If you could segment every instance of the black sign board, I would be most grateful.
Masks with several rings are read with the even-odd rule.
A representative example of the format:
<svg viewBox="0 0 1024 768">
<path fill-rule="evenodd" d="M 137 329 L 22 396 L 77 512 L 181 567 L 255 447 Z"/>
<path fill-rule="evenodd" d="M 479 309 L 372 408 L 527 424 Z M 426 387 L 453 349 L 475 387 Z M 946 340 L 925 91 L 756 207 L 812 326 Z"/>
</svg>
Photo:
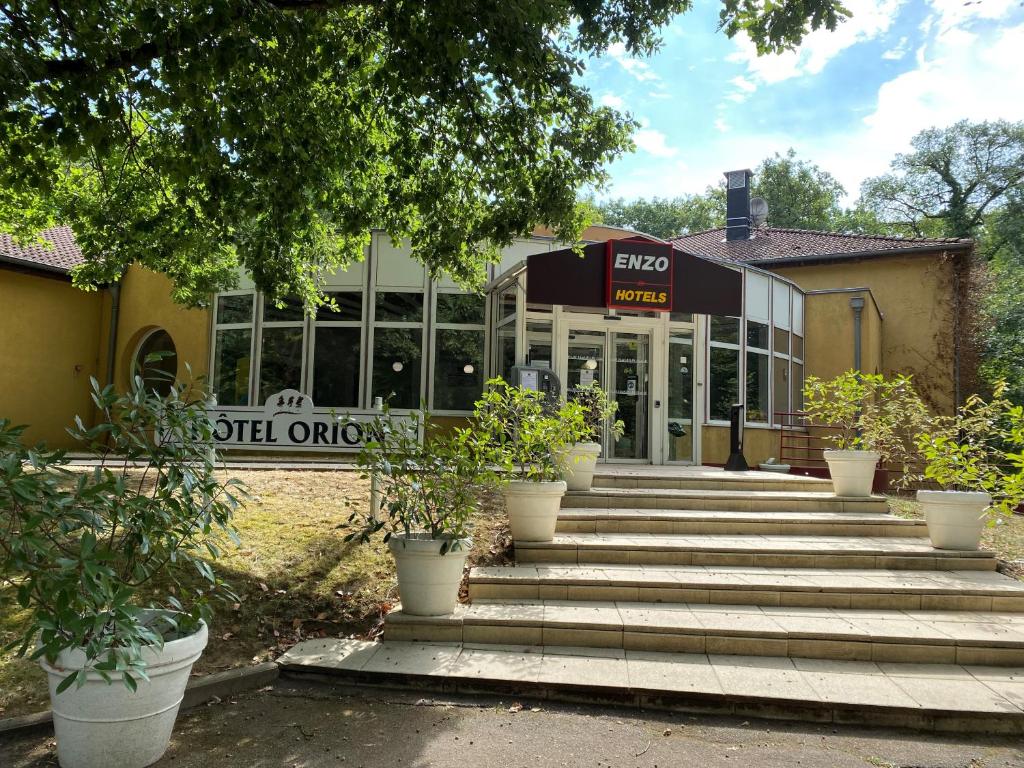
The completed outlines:
<svg viewBox="0 0 1024 768">
<path fill-rule="evenodd" d="M 636 309 L 667 312 L 673 309 L 673 274 L 674 254 L 671 244 L 624 239 L 607 241 L 606 289 L 606 307 L 617 309 Z"/>
</svg>

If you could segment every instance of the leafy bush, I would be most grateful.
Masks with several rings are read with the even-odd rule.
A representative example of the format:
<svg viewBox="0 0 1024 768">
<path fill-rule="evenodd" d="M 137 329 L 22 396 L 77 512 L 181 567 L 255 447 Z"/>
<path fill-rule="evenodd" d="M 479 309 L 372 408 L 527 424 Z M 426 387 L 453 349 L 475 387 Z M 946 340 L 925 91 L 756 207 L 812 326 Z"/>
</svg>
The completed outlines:
<svg viewBox="0 0 1024 768">
<path fill-rule="evenodd" d="M 929 421 L 929 411 L 914 388 L 910 377 L 902 375 L 887 379 L 882 374 L 861 374 L 850 370 L 827 382 L 813 376 L 806 379 L 804 387 L 805 410 L 812 425 L 832 429 L 824 438 L 840 450 L 865 450 L 879 452 L 882 464 L 899 464 L 906 475 L 916 461 L 915 436 Z"/>
<path fill-rule="evenodd" d="M 618 410 L 618 403 L 607 394 L 596 381 L 574 389 L 570 398 L 559 411 L 558 416 L 570 433 L 569 443 L 592 442 L 600 442 L 606 423 L 613 437 L 620 438 L 624 431 L 624 423 L 620 420 L 614 420 Z"/>
<path fill-rule="evenodd" d="M 540 392 L 510 385 L 499 377 L 488 381 L 481 399 L 477 401 L 474 413 L 475 430 L 479 440 L 491 446 L 493 458 L 501 468 L 517 479 L 528 481 L 556 481 L 561 479 L 561 470 L 557 455 L 575 439 L 558 415 L 547 413 L 544 402 L 544 395 Z M 583 407 L 576 405 L 574 417 L 579 429 L 583 429 Z"/>
<path fill-rule="evenodd" d="M 236 481 L 219 482 L 214 474 L 213 427 L 205 412 L 205 393 L 197 388 L 174 384 L 166 396 L 147 391 L 141 377 L 135 377 L 128 393 L 121 394 L 92 380 L 92 399 L 99 413 L 98 425 L 87 429 L 79 418 L 70 433 L 101 465 L 85 473 L 66 469 L 64 452 L 22 445 L 24 429 L 0 419 L 0 582 L 13 587 L 17 603 L 31 612 L 27 630 L 6 649 L 55 662 L 60 651 L 83 648 L 88 666 L 110 682 L 112 672 L 123 673 L 123 682 L 134 691 L 138 678 L 147 679 L 141 649 L 192 633 L 210 615 L 212 596 L 233 597 L 206 560 L 218 558 L 220 536 L 234 537 L 231 519 L 242 492 Z M 64 690 L 83 675 L 73 671 L 57 689 Z"/>
<path fill-rule="evenodd" d="M 916 443 L 925 462 L 924 470 L 917 478 L 935 481 L 944 489 L 986 492 L 993 498 L 993 510 L 1009 515 L 1024 499 L 1024 408 L 1011 402 L 1007 396 L 1007 383 L 1001 380 L 996 383 L 992 399 L 988 401 L 978 395 L 971 395 L 953 416 L 935 416 L 927 428 L 917 435 Z"/>
<path fill-rule="evenodd" d="M 348 521 L 358 529 L 346 536 L 346 541 L 368 542 L 372 535 L 384 530 L 383 540 L 388 541 L 394 533 L 426 532 L 439 543 L 441 554 L 460 548 L 460 540 L 468 536 L 472 517 L 480 508 L 484 493 L 497 482 L 491 452 L 469 429 L 457 429 L 442 435 L 431 426 L 429 414 L 414 412 L 408 417 L 393 417 L 386 407 L 383 414 L 363 426 L 370 438 L 357 455 L 357 465 L 373 483 L 377 494 L 370 504 L 348 502 L 352 512 Z"/>
</svg>

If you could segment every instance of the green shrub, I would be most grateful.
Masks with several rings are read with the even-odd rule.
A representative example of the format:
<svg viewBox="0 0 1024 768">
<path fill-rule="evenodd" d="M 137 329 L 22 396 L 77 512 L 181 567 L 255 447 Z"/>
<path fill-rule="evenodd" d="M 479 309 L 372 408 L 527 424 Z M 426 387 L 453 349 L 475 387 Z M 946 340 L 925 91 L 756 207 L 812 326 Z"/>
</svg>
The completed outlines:
<svg viewBox="0 0 1024 768">
<path fill-rule="evenodd" d="M 92 381 L 92 399 L 99 413 L 98 425 L 87 429 L 79 418 L 69 434 L 101 464 L 86 472 L 73 473 L 65 467 L 65 452 L 22 445 L 23 429 L 0 419 L 0 580 L 12 588 L 18 604 L 30 611 L 30 621 L 23 635 L 8 647 L 23 655 L 55 661 L 62 650 L 83 648 L 89 666 L 110 682 L 110 672 L 122 672 L 125 685 L 134 690 L 139 678 L 147 678 L 141 650 L 196 631 L 200 620 L 210 618 L 212 596 L 233 597 L 207 561 L 218 557 L 221 536 L 235 537 L 231 519 L 243 491 L 235 481 L 219 482 L 215 476 L 215 456 L 212 451 L 213 427 L 205 412 L 205 392 L 175 383 L 165 397 L 146 390 L 142 377 L 135 377 L 126 395 Z M 76 671 L 63 680 L 58 690 L 64 689 L 83 676 Z"/>
<path fill-rule="evenodd" d="M 624 423 L 620 420 L 615 419 L 618 409 L 618 403 L 607 394 L 596 381 L 573 389 L 571 396 L 558 412 L 558 416 L 569 433 L 568 443 L 601 442 L 603 432 L 606 424 L 613 438 L 621 437 L 624 432 Z"/>
</svg>

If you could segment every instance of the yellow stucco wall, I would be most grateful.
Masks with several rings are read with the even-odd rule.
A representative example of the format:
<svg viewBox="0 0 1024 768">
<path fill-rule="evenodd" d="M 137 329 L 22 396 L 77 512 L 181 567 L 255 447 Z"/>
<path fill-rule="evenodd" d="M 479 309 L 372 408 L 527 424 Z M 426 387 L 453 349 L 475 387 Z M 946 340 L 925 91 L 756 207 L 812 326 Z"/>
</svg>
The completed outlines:
<svg viewBox="0 0 1024 768">
<path fill-rule="evenodd" d="M 953 337 L 955 322 L 954 266 L 952 259 L 937 252 L 923 255 L 878 257 L 802 266 L 771 267 L 774 271 L 792 280 L 804 290 L 856 287 L 870 288 L 884 319 L 878 323 L 881 334 L 880 353 L 880 370 L 887 374 L 904 373 L 913 375 L 918 389 L 934 408 L 943 412 L 951 412 L 954 402 L 954 354 Z M 830 322 L 828 312 L 817 318 L 809 307 L 806 316 L 808 345 L 820 343 L 814 337 L 823 337 L 826 341 L 852 322 L 852 313 L 846 301 L 848 320 L 844 326 Z"/>
<path fill-rule="evenodd" d="M 73 444 L 65 431 L 79 414 L 88 423 L 92 420 L 93 408 L 90 396 L 90 376 L 103 379 L 103 370 L 100 366 L 99 339 L 103 315 L 104 293 L 83 291 L 73 287 L 69 281 L 0 269 L 0 364 L 0 416 L 29 426 L 24 439 L 30 444 L 44 439 L 52 447 L 69 447 Z"/>
<path fill-rule="evenodd" d="M 854 318 L 850 303 L 851 298 L 860 297 L 865 301 L 862 313 L 861 370 L 867 373 L 878 373 L 881 368 L 883 323 L 870 291 L 843 292 L 810 294 L 806 295 L 805 320 L 807 327 L 805 341 L 805 375 L 828 379 L 854 368 Z"/>
<path fill-rule="evenodd" d="M 748 427 L 744 430 L 743 441 L 743 453 L 750 467 L 765 461 L 770 457 L 779 457 L 779 429 L 753 428 Z M 704 425 L 701 432 L 702 448 L 701 463 L 707 465 L 724 465 L 729 456 L 729 427 Z"/>
<path fill-rule="evenodd" d="M 193 376 L 206 376 L 209 370 L 211 311 L 203 309 L 185 309 L 171 299 L 171 282 L 164 276 L 133 265 L 122 280 L 120 313 L 118 325 L 115 382 L 119 388 L 128 386 L 132 362 L 143 339 L 157 327 L 168 331 L 176 347 L 178 362 L 178 378 L 184 380 L 186 373 L 185 363 L 190 364 Z M 104 347 L 108 343 L 104 332 Z"/>
</svg>

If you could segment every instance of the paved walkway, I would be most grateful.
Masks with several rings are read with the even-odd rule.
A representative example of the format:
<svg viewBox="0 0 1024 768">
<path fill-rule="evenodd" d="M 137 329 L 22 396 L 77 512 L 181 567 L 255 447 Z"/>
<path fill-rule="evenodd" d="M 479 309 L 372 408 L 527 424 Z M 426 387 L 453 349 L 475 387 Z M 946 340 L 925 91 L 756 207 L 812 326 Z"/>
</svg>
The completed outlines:
<svg viewBox="0 0 1024 768">
<path fill-rule="evenodd" d="M 669 713 L 636 713 L 617 709 L 522 701 L 507 697 L 459 697 L 281 681 L 271 688 L 193 710 L 180 716 L 170 750 L 156 768 L 358 768 L 393 768 L 400 766 L 423 768 L 663 768 L 698 765 L 702 768 L 889 768 L 917 766 L 932 768 L 1013 768 L 1024 766 L 1024 752 L 1018 738 L 922 734 L 826 725 L 791 724 L 744 718 L 700 717 Z M 29 735 L 0 744 L 0 766 L 7 768 L 49 768 L 56 765 L 51 735 Z"/>
</svg>

